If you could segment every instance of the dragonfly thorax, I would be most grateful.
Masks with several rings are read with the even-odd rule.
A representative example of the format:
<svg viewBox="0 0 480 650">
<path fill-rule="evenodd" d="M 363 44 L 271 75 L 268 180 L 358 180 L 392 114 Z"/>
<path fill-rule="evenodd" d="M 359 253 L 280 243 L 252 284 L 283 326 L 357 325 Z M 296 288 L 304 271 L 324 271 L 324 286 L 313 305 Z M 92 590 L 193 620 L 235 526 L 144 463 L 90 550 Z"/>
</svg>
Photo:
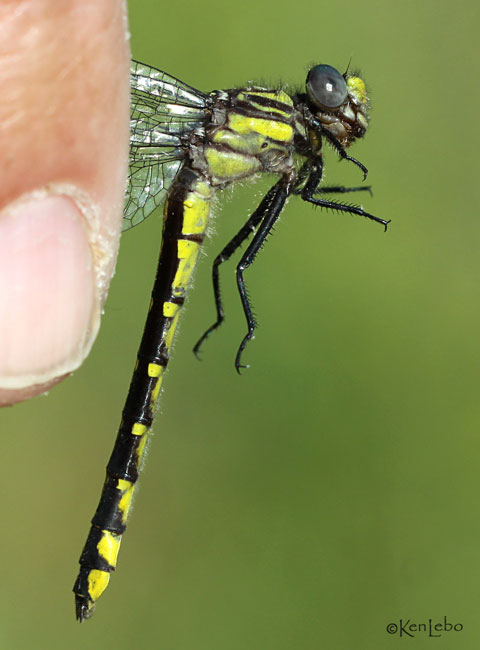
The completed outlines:
<svg viewBox="0 0 480 650">
<path fill-rule="evenodd" d="M 205 137 L 202 145 L 197 138 L 192 138 L 189 143 L 188 156 L 191 168 L 200 173 L 213 187 L 223 187 L 233 182 L 263 172 L 282 174 L 290 172 L 293 168 L 293 159 L 296 113 L 292 98 L 283 91 L 276 89 L 272 90 L 258 87 L 217 91 L 211 94 L 210 114 L 205 123 Z"/>
</svg>

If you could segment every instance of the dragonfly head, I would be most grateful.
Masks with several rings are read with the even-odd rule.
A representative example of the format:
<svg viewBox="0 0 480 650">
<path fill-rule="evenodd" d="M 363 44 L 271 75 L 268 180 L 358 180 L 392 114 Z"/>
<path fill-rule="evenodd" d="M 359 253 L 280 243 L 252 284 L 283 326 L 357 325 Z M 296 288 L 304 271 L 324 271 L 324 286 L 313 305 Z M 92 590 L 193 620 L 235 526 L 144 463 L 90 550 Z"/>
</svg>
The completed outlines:
<svg viewBox="0 0 480 650">
<path fill-rule="evenodd" d="M 331 66 L 322 64 L 312 67 L 307 75 L 306 86 L 308 105 L 310 110 L 326 129 L 327 128 L 343 147 L 347 147 L 357 138 L 363 137 L 368 126 L 367 115 L 368 100 L 365 85 L 362 79 L 358 76 L 341 73 Z"/>
</svg>

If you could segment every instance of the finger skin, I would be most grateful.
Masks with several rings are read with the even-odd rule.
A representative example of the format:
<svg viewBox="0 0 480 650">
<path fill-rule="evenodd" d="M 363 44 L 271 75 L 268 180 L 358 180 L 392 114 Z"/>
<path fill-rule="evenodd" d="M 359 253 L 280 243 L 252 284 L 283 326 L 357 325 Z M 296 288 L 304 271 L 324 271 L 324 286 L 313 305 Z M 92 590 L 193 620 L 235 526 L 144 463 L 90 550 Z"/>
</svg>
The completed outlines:
<svg viewBox="0 0 480 650">
<path fill-rule="evenodd" d="M 92 292 L 97 322 L 105 298 L 115 262 L 119 239 L 128 157 L 129 123 L 129 66 L 130 56 L 124 3 L 119 0 L 70 0 L 64 3 L 53 0 L 15 0 L 0 2 L 0 176 L 0 211 L 38 190 L 56 193 L 62 187 L 73 188 L 87 205 L 88 218 L 84 223 L 92 261 Z M 51 375 L 43 383 L 10 390 L 0 389 L 0 405 L 9 404 L 39 394 L 62 378 L 55 376 L 55 360 Z M 78 365 L 87 353 L 92 341 L 88 339 L 72 365 Z M 96 327 L 86 324 L 91 330 L 86 338 L 94 339 Z M 3 271 L 0 284 L 10 282 Z M 0 320 L 7 315 L 0 313 Z"/>
</svg>

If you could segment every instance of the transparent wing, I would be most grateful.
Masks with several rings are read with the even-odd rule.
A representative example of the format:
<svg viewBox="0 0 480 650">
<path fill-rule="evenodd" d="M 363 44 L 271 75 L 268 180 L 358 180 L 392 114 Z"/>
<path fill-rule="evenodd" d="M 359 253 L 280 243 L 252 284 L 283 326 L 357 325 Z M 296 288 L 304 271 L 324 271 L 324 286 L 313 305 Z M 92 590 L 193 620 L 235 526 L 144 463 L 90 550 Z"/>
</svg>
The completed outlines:
<svg viewBox="0 0 480 650">
<path fill-rule="evenodd" d="M 152 211 L 161 204 L 182 163 L 184 152 L 181 136 L 195 129 L 203 126 L 207 113 L 207 95 L 161 71 L 132 60 L 131 67 L 131 124 L 130 147 L 130 168 L 128 178 L 124 215 L 123 230 L 127 230 L 146 219 Z"/>
</svg>

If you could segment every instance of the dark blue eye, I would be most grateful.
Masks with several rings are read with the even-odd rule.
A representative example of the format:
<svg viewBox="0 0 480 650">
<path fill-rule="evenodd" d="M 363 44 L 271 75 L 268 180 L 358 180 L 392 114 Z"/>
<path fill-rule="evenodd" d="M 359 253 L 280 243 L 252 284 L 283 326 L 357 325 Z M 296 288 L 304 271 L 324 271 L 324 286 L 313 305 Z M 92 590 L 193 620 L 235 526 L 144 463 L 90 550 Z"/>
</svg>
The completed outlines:
<svg viewBox="0 0 480 650">
<path fill-rule="evenodd" d="M 306 88 L 308 96 L 312 103 L 321 108 L 334 109 L 342 105 L 347 97 L 347 88 L 346 83 L 342 75 L 334 68 L 328 65 L 317 65 L 310 69 L 307 77 Z"/>
</svg>

